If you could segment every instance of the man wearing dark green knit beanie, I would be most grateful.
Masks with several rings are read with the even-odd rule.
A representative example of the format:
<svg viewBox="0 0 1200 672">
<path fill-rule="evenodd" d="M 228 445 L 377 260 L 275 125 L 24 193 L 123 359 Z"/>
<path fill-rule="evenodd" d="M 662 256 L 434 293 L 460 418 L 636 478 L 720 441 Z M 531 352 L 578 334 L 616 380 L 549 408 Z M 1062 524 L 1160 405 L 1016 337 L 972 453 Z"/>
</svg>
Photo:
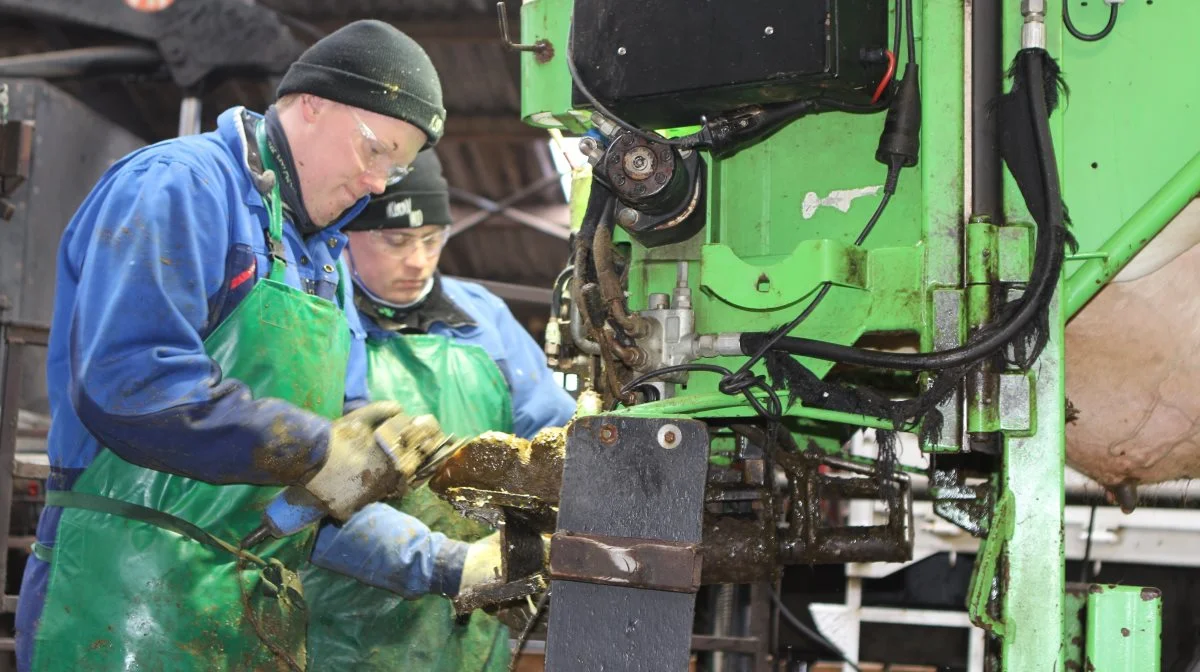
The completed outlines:
<svg viewBox="0 0 1200 672">
<path fill-rule="evenodd" d="M 284 207 L 302 234 L 307 236 L 339 219 L 363 199 L 403 179 L 418 151 L 434 146 L 442 135 L 445 120 L 440 79 L 428 55 L 415 41 L 390 24 L 374 20 L 360 20 L 347 25 L 315 43 L 286 71 L 277 90 L 278 101 L 263 115 L 268 145 L 279 180 Z"/>
<path fill-rule="evenodd" d="M 277 90 L 277 97 L 282 98 L 289 94 L 305 93 L 407 122 L 421 129 L 429 139 L 425 147 L 435 145 L 442 135 L 445 119 L 440 81 L 437 73 L 424 50 L 412 39 L 390 24 L 374 20 L 361 20 L 350 24 L 324 38 L 305 51 L 284 76 Z"/>
<path fill-rule="evenodd" d="M 46 373 L 57 393 L 49 455 L 89 476 L 50 484 L 63 499 L 43 513 L 38 542 L 77 563 L 51 562 L 43 553 L 29 559 L 24 577 L 16 647 L 22 670 L 65 670 L 87 659 L 95 669 L 248 670 L 338 670 L 306 655 L 307 616 L 293 579 L 306 562 L 351 576 L 347 590 L 358 596 L 378 585 L 410 598 L 456 593 L 466 566 L 466 545 L 436 532 L 418 518 L 375 501 L 414 480 L 416 467 L 363 468 L 364 458 L 379 453 L 378 426 L 403 427 L 408 401 L 370 401 L 365 336 L 354 303 L 343 228 L 366 207 L 369 199 L 405 177 L 419 152 L 439 140 L 444 121 L 440 83 L 427 54 L 403 33 L 384 23 L 363 20 L 335 32 L 311 47 L 283 78 L 279 98 L 263 116 L 239 106 L 222 112 L 213 131 L 154 144 L 127 156 L 103 176 L 70 221 L 60 249 L 52 359 Z M 154 623 L 150 636 L 119 637 L 100 651 L 93 643 L 112 635 L 113 623 Z M 286 488 L 307 492 L 317 506 L 291 507 L 277 495 Z M 346 607 L 339 619 L 373 629 L 375 613 Z M 435 653 L 439 642 L 394 619 L 390 624 Z M 249 557 L 265 567 L 242 571 L 233 566 Z"/>
</svg>

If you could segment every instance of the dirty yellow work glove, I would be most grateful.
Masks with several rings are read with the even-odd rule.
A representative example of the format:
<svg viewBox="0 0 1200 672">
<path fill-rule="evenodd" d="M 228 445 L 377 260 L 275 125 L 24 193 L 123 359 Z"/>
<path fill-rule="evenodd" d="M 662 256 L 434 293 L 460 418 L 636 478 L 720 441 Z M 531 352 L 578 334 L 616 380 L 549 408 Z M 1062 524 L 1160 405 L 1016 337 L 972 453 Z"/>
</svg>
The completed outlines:
<svg viewBox="0 0 1200 672">
<path fill-rule="evenodd" d="M 340 520 L 345 520 L 366 504 L 390 497 L 402 490 L 427 457 L 446 440 L 435 418 L 427 415 L 413 418 L 406 415 L 402 406 L 394 402 L 374 402 L 332 422 L 327 459 L 315 476 L 304 485 L 305 489 L 320 501 L 330 514 Z"/>
<path fill-rule="evenodd" d="M 465 557 L 458 594 L 492 583 L 498 583 L 503 581 L 500 533 L 497 531 L 480 540 L 470 544 Z"/>
</svg>

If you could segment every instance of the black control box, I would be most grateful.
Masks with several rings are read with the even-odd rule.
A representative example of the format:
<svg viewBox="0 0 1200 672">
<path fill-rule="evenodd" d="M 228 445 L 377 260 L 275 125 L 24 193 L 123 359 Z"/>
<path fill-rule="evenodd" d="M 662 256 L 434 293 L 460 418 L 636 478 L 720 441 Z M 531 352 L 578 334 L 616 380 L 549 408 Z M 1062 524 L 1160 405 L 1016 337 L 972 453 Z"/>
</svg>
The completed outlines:
<svg viewBox="0 0 1200 672">
<path fill-rule="evenodd" d="M 887 70 L 886 60 L 865 58 L 867 52 L 889 49 L 888 0 L 575 0 L 571 35 L 575 64 L 583 84 L 600 102 L 627 121 L 647 128 L 665 128 L 697 124 L 702 114 L 710 117 L 745 105 L 784 102 L 812 98 L 829 98 L 853 104 L 867 104 Z M 576 89 L 573 103 L 581 110 L 590 106 Z"/>
</svg>

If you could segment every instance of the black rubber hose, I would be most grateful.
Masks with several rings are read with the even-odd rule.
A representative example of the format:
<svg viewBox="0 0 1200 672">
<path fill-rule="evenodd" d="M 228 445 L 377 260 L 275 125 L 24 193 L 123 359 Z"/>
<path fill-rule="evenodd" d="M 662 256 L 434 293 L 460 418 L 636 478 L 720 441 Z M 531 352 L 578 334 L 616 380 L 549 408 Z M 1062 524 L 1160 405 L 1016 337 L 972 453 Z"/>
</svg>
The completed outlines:
<svg viewBox="0 0 1200 672">
<path fill-rule="evenodd" d="M 588 302 L 581 301 L 583 289 L 588 283 L 596 283 L 598 280 L 592 256 L 592 242 L 599 224 L 612 205 L 613 197 L 611 191 L 603 184 L 597 180 L 593 180 L 580 230 L 576 235 L 573 256 L 572 290 L 575 300 L 579 302 L 590 325 L 602 324 L 603 320 L 595 321 L 602 316 L 591 315 Z"/>
<path fill-rule="evenodd" d="M 772 349 L 812 358 L 886 369 L 921 371 L 945 369 L 976 362 L 993 354 L 1013 339 L 1041 310 L 1046 294 L 1054 291 L 1061 268 L 1061 255 L 1056 253 L 1064 246 L 1061 190 L 1049 132 L 1047 103 L 1042 83 L 1043 71 L 1041 60 L 1033 56 L 1024 58 L 1029 83 L 1029 102 L 1036 129 L 1037 149 L 1041 159 L 1048 211 L 1043 225 L 1038 225 L 1035 259 L 1027 289 L 1013 317 L 1000 328 L 980 331 L 975 341 L 963 346 L 938 352 L 911 354 L 887 353 L 796 337 L 780 337 Z M 745 333 L 740 340 L 744 354 L 755 353 L 771 335 L 766 333 Z"/>
<path fill-rule="evenodd" d="M 1070 17 L 1069 0 L 1063 0 L 1062 11 L 1063 21 L 1065 26 L 1070 34 L 1077 39 L 1087 42 L 1094 42 L 1103 39 L 1109 35 L 1115 26 L 1117 19 L 1119 5 L 1114 3 L 1109 5 L 1110 9 L 1108 20 L 1105 26 L 1100 32 L 1091 34 L 1081 32 L 1075 25 Z"/>
</svg>

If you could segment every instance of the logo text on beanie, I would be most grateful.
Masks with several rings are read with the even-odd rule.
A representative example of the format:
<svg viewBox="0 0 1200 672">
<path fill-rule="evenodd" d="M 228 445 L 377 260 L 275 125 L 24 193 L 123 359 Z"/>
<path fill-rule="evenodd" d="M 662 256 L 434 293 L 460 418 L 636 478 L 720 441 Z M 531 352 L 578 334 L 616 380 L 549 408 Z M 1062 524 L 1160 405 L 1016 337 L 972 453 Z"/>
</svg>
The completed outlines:
<svg viewBox="0 0 1200 672">
<path fill-rule="evenodd" d="M 386 207 L 386 216 L 391 219 L 408 216 L 409 220 L 409 226 L 415 228 L 423 225 L 423 212 L 420 210 L 413 210 L 411 198 L 389 202 Z"/>
</svg>

